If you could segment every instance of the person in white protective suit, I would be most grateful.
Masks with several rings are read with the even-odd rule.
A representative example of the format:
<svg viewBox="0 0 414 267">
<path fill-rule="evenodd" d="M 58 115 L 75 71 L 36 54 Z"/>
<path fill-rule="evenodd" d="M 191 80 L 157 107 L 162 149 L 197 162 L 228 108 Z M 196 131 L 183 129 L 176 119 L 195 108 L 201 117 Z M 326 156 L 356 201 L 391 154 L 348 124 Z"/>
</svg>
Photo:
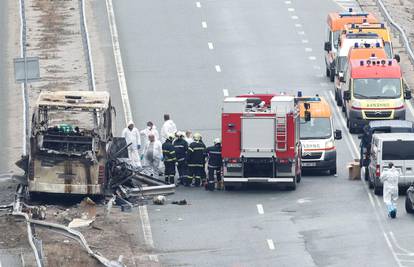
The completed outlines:
<svg viewBox="0 0 414 267">
<path fill-rule="evenodd" d="M 130 163 L 134 168 L 138 168 L 142 167 L 139 152 L 139 150 L 141 146 L 141 142 L 139 130 L 135 127 L 133 121 L 130 121 L 125 129 L 123 130 L 122 135 L 125 139 L 127 144 L 131 146 L 128 147 L 128 153 L 130 161 Z"/>
<path fill-rule="evenodd" d="M 145 136 L 145 141 L 144 145 L 146 145 L 149 141 L 149 135 L 152 134 L 154 136 L 155 140 L 159 140 L 159 134 L 156 126 L 150 121 L 147 122 L 147 127 L 143 130 L 140 131 L 141 134 Z"/>
<path fill-rule="evenodd" d="M 395 218 L 397 213 L 396 203 L 398 199 L 398 182 L 400 174 L 399 170 L 394 167 L 393 163 L 390 162 L 388 165 L 389 169 L 384 169 L 380 177 L 380 179 L 383 183 L 383 200 L 387 207 L 388 213 L 388 214 L 391 218 Z"/>
<path fill-rule="evenodd" d="M 152 168 L 154 172 L 159 174 L 161 172 L 160 171 L 159 167 L 162 160 L 163 155 L 162 152 L 162 145 L 160 141 L 155 138 L 154 134 L 150 133 L 148 136 L 148 142 L 145 146 L 143 156 L 144 154 L 144 166 L 148 166 Z"/>
<path fill-rule="evenodd" d="M 173 135 L 177 132 L 177 128 L 175 123 L 170 119 L 170 115 L 169 114 L 165 114 L 164 117 L 164 123 L 161 129 L 161 142 L 163 143 L 167 140 L 169 136 Z"/>
</svg>

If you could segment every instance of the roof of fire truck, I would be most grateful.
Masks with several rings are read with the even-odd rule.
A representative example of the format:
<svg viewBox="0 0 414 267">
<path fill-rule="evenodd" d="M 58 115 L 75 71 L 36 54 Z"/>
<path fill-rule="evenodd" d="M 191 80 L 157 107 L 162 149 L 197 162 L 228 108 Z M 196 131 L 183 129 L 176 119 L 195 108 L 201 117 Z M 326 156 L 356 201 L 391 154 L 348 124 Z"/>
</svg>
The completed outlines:
<svg viewBox="0 0 414 267">
<path fill-rule="evenodd" d="M 304 103 L 309 103 L 310 105 L 308 111 L 310 111 L 312 117 L 331 117 L 332 115 L 330 107 L 328 103 L 324 98 L 317 96 L 312 97 L 308 96 L 304 96 L 306 97 L 301 97 L 297 98 L 300 104 L 299 103 L 300 114 L 300 118 L 305 117 L 305 108 Z"/>
<path fill-rule="evenodd" d="M 364 13 L 354 12 L 350 11 L 352 12 L 347 12 L 341 13 L 335 12 L 329 13 L 327 18 L 327 22 L 331 30 L 334 31 L 342 30 L 345 25 L 351 23 L 364 23 L 362 22 L 374 23 L 378 22 L 377 18 L 371 13 Z"/>
<path fill-rule="evenodd" d="M 356 79 L 361 78 L 401 78 L 401 69 L 399 65 L 396 60 L 387 59 L 389 60 L 381 59 L 375 59 L 371 58 L 364 60 L 351 60 L 350 63 L 351 73 L 351 77 Z"/>
<path fill-rule="evenodd" d="M 39 96 L 37 102 L 37 107 L 42 107 L 50 109 L 70 108 L 87 109 L 108 109 L 110 101 L 110 97 L 108 92 L 100 91 L 57 91 L 53 92 L 49 91 L 42 91 Z"/>
</svg>

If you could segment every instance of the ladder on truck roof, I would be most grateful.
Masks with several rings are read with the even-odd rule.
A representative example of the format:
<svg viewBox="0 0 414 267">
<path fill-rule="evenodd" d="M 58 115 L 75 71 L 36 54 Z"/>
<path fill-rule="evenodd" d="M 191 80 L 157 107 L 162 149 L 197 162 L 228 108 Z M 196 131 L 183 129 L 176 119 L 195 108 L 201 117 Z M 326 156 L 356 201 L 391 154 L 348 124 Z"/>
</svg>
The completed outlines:
<svg viewBox="0 0 414 267">
<path fill-rule="evenodd" d="M 287 114 L 276 114 L 276 151 L 278 151 L 283 152 L 287 150 L 287 117 L 286 119 Z"/>
</svg>

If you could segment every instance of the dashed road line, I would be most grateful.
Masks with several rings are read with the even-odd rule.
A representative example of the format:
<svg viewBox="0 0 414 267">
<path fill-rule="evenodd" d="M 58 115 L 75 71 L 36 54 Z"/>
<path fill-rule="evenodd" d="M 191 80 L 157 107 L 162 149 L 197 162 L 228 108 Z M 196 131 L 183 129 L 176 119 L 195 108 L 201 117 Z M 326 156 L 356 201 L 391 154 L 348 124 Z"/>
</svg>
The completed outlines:
<svg viewBox="0 0 414 267">
<path fill-rule="evenodd" d="M 226 89 L 221 90 L 223 91 L 223 95 L 224 97 L 228 97 L 229 95 L 229 91 L 230 90 Z"/>
<path fill-rule="evenodd" d="M 298 31 L 298 34 L 301 35 L 305 35 L 305 32 L 303 31 Z"/>
<path fill-rule="evenodd" d="M 222 71 L 220 65 L 215 65 L 215 68 L 216 72 L 220 73 Z"/>
<path fill-rule="evenodd" d="M 314 61 L 316 60 L 316 57 L 314 56 L 309 56 L 308 59 Z"/>
<path fill-rule="evenodd" d="M 260 215 L 264 214 L 264 209 L 262 204 L 257 204 L 256 207 L 257 205 L 257 210 L 259 214 L 262 214 Z"/>
<path fill-rule="evenodd" d="M 301 25 L 303 24 L 297 23 L 296 22 L 295 27 L 299 28 L 303 26 Z"/>
<path fill-rule="evenodd" d="M 202 7 L 200 2 L 196 2 L 196 6 L 197 8 L 201 8 Z"/>
<path fill-rule="evenodd" d="M 288 8 L 289 13 L 290 12 L 294 12 L 296 10 L 293 8 Z"/>
<path fill-rule="evenodd" d="M 271 239 L 267 239 L 267 243 L 270 250 L 275 250 L 275 246 L 273 240 Z"/>
<path fill-rule="evenodd" d="M 212 42 L 208 42 L 208 47 L 211 51 L 212 49 L 213 51 L 214 47 Z"/>
<path fill-rule="evenodd" d="M 202 23 L 202 28 L 207 28 L 207 22 L 206 21 L 202 21 L 201 25 Z"/>
<path fill-rule="evenodd" d="M 285 1 L 285 4 L 289 5 L 293 2 L 290 1 Z"/>
<path fill-rule="evenodd" d="M 299 17 L 295 15 L 290 17 L 294 20 L 298 20 L 299 18 Z"/>
<path fill-rule="evenodd" d="M 314 50 L 312 48 L 306 47 L 305 50 L 307 52 L 311 52 Z"/>
<path fill-rule="evenodd" d="M 306 44 L 310 42 L 306 39 L 303 39 L 301 42 L 304 44 Z"/>
</svg>

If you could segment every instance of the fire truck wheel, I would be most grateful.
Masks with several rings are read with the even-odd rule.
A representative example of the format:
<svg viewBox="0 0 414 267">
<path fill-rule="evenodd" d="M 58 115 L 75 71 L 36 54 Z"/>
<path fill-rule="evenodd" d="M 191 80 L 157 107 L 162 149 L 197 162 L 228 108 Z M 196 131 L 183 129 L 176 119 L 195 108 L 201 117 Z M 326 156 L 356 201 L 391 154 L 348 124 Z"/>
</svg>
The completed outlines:
<svg viewBox="0 0 414 267">
<path fill-rule="evenodd" d="M 407 194 L 405 201 L 405 206 L 406 212 L 411 214 L 414 213 L 413 204 L 410 199 L 408 195 Z"/>
<path fill-rule="evenodd" d="M 232 183 L 233 184 L 225 184 L 225 190 L 228 191 L 234 191 L 237 187 L 237 185 L 236 185 Z"/>
<path fill-rule="evenodd" d="M 337 172 L 337 170 L 336 165 L 335 167 L 329 170 L 329 174 L 331 175 L 335 175 Z"/>
<path fill-rule="evenodd" d="M 378 196 L 382 195 L 383 191 L 383 188 L 382 187 L 378 185 L 377 179 L 373 178 L 375 179 L 373 184 L 374 190 L 374 194 Z"/>
<path fill-rule="evenodd" d="M 296 175 L 296 182 L 299 183 L 300 183 L 301 179 L 301 172 L 300 174 Z"/>
</svg>

